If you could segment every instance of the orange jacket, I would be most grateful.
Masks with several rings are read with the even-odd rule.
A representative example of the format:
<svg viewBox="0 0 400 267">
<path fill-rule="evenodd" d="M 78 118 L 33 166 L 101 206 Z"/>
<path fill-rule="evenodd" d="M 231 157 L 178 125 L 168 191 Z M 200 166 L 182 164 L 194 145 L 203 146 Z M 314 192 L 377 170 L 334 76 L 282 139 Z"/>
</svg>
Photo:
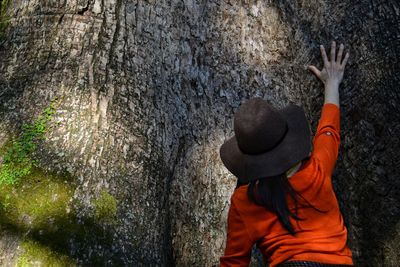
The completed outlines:
<svg viewBox="0 0 400 267">
<path fill-rule="evenodd" d="M 220 259 L 220 267 L 233 266 L 249 266 L 253 244 L 256 243 L 266 261 L 272 267 L 289 260 L 304 260 L 335 264 L 353 264 L 351 251 L 347 245 L 347 232 L 332 185 L 331 177 L 338 156 L 340 141 L 340 111 L 338 106 L 332 103 L 325 103 L 322 108 L 321 116 L 313 142 L 313 151 L 309 159 L 289 180 L 292 187 L 317 208 L 324 211 L 328 210 L 328 213 L 321 213 L 310 207 L 304 207 L 300 204 L 298 210 L 298 215 L 306 220 L 297 221 L 289 217 L 296 233 L 295 237 L 289 234 L 287 230 L 283 227 L 275 214 L 263 207 L 255 204 L 247 197 L 247 184 L 234 190 L 230 200 L 230 206 L 228 214 L 227 237 L 224 255 Z M 294 203 L 291 197 L 287 196 L 289 208 L 294 213 Z"/>
</svg>

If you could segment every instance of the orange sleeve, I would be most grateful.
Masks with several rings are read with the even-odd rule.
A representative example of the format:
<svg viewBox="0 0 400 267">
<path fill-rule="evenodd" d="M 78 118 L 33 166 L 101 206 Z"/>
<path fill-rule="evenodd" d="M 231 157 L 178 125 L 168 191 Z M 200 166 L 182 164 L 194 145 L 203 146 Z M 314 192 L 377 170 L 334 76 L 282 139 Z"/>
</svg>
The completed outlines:
<svg viewBox="0 0 400 267">
<path fill-rule="evenodd" d="M 335 104 L 331 103 L 327 103 L 323 105 L 323 106 L 318 126 L 313 141 L 313 156 L 318 160 L 322 167 L 322 168 L 327 175 L 331 176 L 336 163 L 339 151 L 340 141 L 340 111 L 339 107 Z"/>
<path fill-rule="evenodd" d="M 227 237 L 225 250 L 224 254 L 220 259 L 220 267 L 232 267 L 249 266 L 253 244 L 250 237 L 246 227 L 232 199 L 230 208 L 228 212 L 228 216 Z"/>
</svg>

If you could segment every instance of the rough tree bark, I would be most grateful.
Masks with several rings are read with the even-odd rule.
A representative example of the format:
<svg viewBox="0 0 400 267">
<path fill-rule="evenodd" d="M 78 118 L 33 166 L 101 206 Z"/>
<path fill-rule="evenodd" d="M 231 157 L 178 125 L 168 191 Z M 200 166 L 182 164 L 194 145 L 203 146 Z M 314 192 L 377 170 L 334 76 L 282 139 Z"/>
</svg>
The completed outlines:
<svg viewBox="0 0 400 267">
<path fill-rule="evenodd" d="M 145 1 L 101 0 L 32 1 L 12 0 L 6 12 L 12 17 L 0 45 L 0 82 L 1 126 L 3 139 L 32 117 L 55 96 L 63 96 L 64 101 L 54 116 L 62 123 L 48 134 L 48 139 L 39 154 L 42 166 L 52 170 L 67 171 L 75 177 L 78 185 L 73 198 L 82 204 L 77 217 L 84 217 L 91 209 L 90 200 L 106 187 L 118 201 L 118 224 L 112 229 L 113 245 L 104 257 L 110 259 L 109 263 L 140 266 L 216 266 L 225 246 L 227 211 L 236 180 L 223 166 L 218 154 L 219 146 L 233 134 L 232 115 L 243 100 L 260 95 L 279 108 L 291 102 L 303 106 L 314 131 L 319 117 L 323 99 L 323 87 L 305 67 L 309 64 L 321 66 L 318 44 L 328 45 L 331 40 L 344 43 L 351 55 L 340 90 L 342 139 L 339 158 L 333 181 L 349 233 L 349 243 L 357 266 L 396 266 L 400 261 L 400 201 L 398 173 L 399 166 L 399 75 L 400 40 L 399 19 L 400 5 L 398 1 L 343 1 L 339 3 L 322 0 L 277 1 L 183 0 Z M 99 244 L 92 244 L 93 253 L 105 254 Z M 259 261 L 255 255 L 252 264 L 258 267 Z M 81 263 L 89 262 L 83 253 Z M 14 238 L 1 238 L 1 242 L 6 242 Z"/>
</svg>

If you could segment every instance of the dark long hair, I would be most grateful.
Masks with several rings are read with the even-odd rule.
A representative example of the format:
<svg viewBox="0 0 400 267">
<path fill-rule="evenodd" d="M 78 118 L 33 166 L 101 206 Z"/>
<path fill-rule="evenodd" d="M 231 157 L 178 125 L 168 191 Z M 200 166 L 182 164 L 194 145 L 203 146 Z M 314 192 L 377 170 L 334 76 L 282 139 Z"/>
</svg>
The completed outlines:
<svg viewBox="0 0 400 267">
<path fill-rule="evenodd" d="M 298 217 L 298 196 L 305 200 L 309 206 L 322 213 L 326 213 L 328 211 L 323 211 L 315 207 L 310 203 L 299 193 L 289 183 L 286 172 L 275 176 L 267 177 L 263 177 L 250 181 L 247 191 L 247 194 L 251 201 L 257 204 L 265 207 L 269 210 L 277 214 L 279 220 L 282 224 L 289 232 L 292 235 L 296 235 L 288 216 L 290 216 L 297 221 L 306 219 Z M 294 200 L 295 206 L 295 214 L 290 211 L 288 205 L 286 197 L 286 193 L 289 193 L 290 197 Z M 243 185 L 239 181 L 237 187 Z"/>
</svg>

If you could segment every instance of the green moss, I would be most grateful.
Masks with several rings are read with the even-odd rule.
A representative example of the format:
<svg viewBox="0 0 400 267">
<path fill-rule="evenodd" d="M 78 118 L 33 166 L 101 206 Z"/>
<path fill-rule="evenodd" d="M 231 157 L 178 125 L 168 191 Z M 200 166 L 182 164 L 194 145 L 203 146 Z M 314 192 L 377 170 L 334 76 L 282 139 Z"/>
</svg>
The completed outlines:
<svg viewBox="0 0 400 267">
<path fill-rule="evenodd" d="M 0 145 L 0 155 L 4 155 L 10 148 L 12 145 L 14 139 L 16 139 L 16 136 L 9 136 L 9 137 L 4 143 L 1 147 Z"/>
<path fill-rule="evenodd" d="M 6 184 L 0 185 L 0 222 L 2 227 L 26 237 L 21 244 L 22 249 L 22 253 L 17 262 L 16 266 L 75 266 L 75 261 L 66 255 L 67 251 L 62 249 L 66 242 L 59 241 L 68 239 L 64 236 L 59 234 L 65 226 L 72 225 L 73 217 L 70 213 L 69 201 L 72 197 L 74 186 L 69 175 L 59 175 L 45 171 L 34 166 L 31 172 L 22 182 L 15 185 L 10 185 Z"/>
<path fill-rule="evenodd" d="M 100 194 L 99 198 L 95 199 L 94 202 L 95 217 L 99 222 L 104 223 L 114 224 L 116 222 L 115 217 L 116 219 L 117 207 L 117 202 L 115 198 L 105 190 L 102 190 Z"/>
<path fill-rule="evenodd" d="M 113 254 L 113 232 L 111 227 L 105 227 L 90 217 L 77 218 L 71 200 L 76 186 L 69 175 L 59 175 L 34 167 L 31 173 L 24 178 L 21 182 L 15 185 L 0 185 L 0 227 L 20 236 L 24 236 L 26 240 L 35 242 L 35 253 L 31 251 L 19 260 L 19 266 L 30 266 L 31 257 L 26 255 L 40 254 L 44 249 L 49 256 L 43 256 L 44 259 L 59 259 L 62 263 L 66 258 L 61 255 L 67 255 L 71 258 L 78 259 L 85 259 L 85 263 L 91 266 L 103 265 L 107 261 L 112 260 L 116 265 L 121 264 L 121 259 Z M 104 191 L 96 203 L 97 210 L 102 222 L 113 223 L 116 210 L 116 202 L 114 198 Z M 99 246 L 101 250 L 94 253 Z M 39 266 L 54 266 L 43 264 Z"/>
<path fill-rule="evenodd" d="M 0 167 L 0 184 L 13 184 L 18 183 L 19 179 L 29 174 L 33 166 L 38 166 L 36 160 L 32 158 L 32 154 L 36 149 L 38 140 L 44 139 L 45 133 L 47 129 L 47 122 L 51 119 L 52 115 L 55 111 L 56 105 L 60 104 L 61 100 L 56 97 L 51 102 L 49 107 L 45 108 L 41 114 L 35 119 L 33 123 L 23 123 L 21 134 L 16 138 L 11 139 L 11 143 L 7 144 L 7 149 L 3 150 L 1 155 L 3 159 L 2 165 Z"/>
<path fill-rule="evenodd" d="M 54 226 L 54 222 L 56 218 L 65 217 L 70 209 L 69 202 L 72 197 L 73 192 L 73 188 L 70 177 L 48 173 L 34 166 L 31 173 L 25 177 L 24 182 L 16 185 L 0 185 L 0 217 L 6 217 L 8 222 L 16 226 L 20 229 L 44 229 L 51 230 Z"/>
<path fill-rule="evenodd" d="M 15 185 L 0 184 L 0 228 L 9 231 L 30 241 L 34 241 L 40 248 L 35 249 L 39 252 L 45 249 L 49 254 L 51 259 L 60 257 L 60 263 L 65 258 L 61 255 L 66 255 L 71 258 L 83 260 L 86 266 L 102 266 L 106 262 L 111 262 L 118 266 L 123 265 L 121 258 L 116 254 L 114 254 L 113 241 L 114 232 L 111 224 L 115 222 L 115 217 L 117 209 L 117 201 L 110 195 L 105 190 L 95 202 L 97 213 L 98 221 L 93 217 L 77 217 L 76 213 L 75 202 L 83 204 L 78 200 L 71 201 L 76 187 L 70 175 L 58 175 L 33 166 L 32 172 Z M 28 256 L 36 253 L 30 252 L 20 259 L 18 266 L 34 266 L 28 262 L 32 259 Z M 111 223 L 106 227 L 98 222 Z M 39 266 L 54 266 L 43 264 Z"/>
<path fill-rule="evenodd" d="M 6 28 L 7 28 L 10 18 L 7 14 L 6 12 L 11 2 L 11 0 L 4 0 L 0 2 L 0 40 L 4 38 L 4 33 Z"/>
<path fill-rule="evenodd" d="M 18 260 L 15 266 L 17 267 L 40 266 L 52 266 L 56 267 L 69 266 L 77 266 L 74 260 L 65 255 L 55 252 L 51 249 L 45 246 L 44 246 L 37 242 L 30 240 L 24 240 L 21 245 L 23 251 Z"/>
</svg>

